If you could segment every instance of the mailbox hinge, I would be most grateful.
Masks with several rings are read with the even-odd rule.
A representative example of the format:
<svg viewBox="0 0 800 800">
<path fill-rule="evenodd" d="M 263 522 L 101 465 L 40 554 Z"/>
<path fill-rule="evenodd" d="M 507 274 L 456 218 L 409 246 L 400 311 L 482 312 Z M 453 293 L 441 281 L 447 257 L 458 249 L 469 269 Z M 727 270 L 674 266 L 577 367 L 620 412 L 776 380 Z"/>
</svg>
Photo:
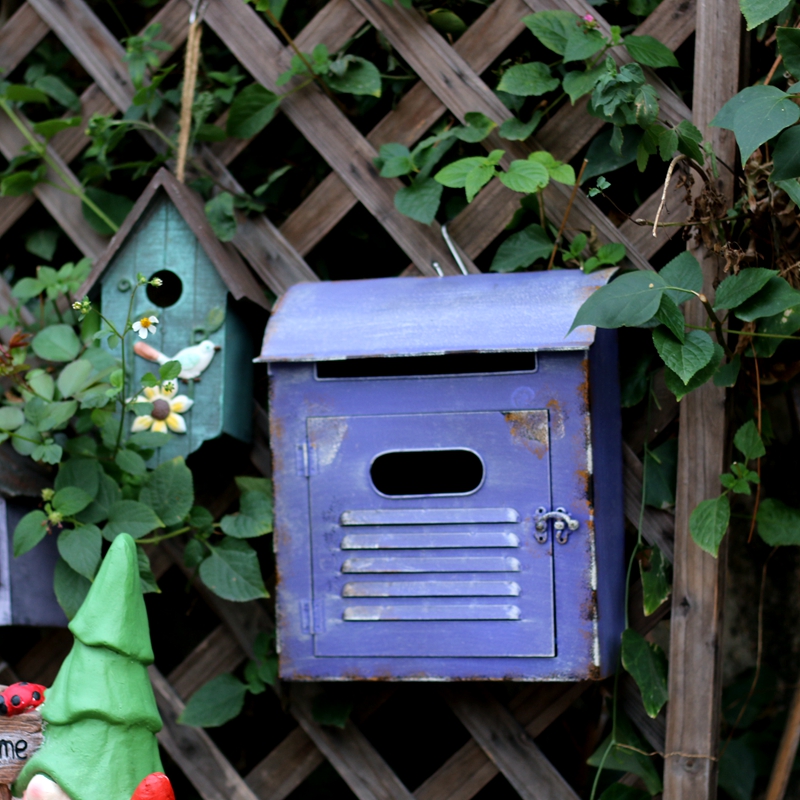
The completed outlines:
<svg viewBox="0 0 800 800">
<path fill-rule="evenodd" d="M 315 634 L 325 632 L 325 622 L 324 611 L 322 601 L 302 600 L 300 604 L 301 631 L 305 634 Z"/>
<path fill-rule="evenodd" d="M 548 521 L 552 519 L 557 541 L 561 544 L 567 544 L 569 533 L 578 529 L 579 525 L 579 521 L 570 517 L 565 508 L 560 507 L 553 511 L 547 512 L 545 507 L 539 507 L 534 518 L 536 531 L 535 536 L 538 542 L 543 543 L 547 542 L 547 537 Z"/>
</svg>

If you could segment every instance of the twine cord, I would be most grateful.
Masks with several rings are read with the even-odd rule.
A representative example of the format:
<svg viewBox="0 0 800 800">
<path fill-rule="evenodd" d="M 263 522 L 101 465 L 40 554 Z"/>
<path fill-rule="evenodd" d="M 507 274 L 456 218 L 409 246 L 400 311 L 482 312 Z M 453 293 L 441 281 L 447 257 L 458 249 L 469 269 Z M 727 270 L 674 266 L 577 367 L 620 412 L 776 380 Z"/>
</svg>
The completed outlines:
<svg viewBox="0 0 800 800">
<path fill-rule="evenodd" d="M 191 130 L 193 104 L 195 91 L 200 52 L 200 42 L 202 34 L 202 22 L 193 11 L 193 19 L 190 24 L 186 47 L 184 70 L 184 78 L 181 102 L 180 127 L 178 142 L 176 169 L 176 176 L 178 181 L 183 183 Z"/>
</svg>

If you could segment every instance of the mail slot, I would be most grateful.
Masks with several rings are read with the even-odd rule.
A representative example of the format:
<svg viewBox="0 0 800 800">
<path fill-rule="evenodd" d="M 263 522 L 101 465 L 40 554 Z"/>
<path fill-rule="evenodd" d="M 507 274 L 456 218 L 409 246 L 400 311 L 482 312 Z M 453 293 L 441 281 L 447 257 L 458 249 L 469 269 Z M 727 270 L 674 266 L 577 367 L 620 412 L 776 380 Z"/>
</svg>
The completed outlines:
<svg viewBox="0 0 800 800">
<path fill-rule="evenodd" d="M 623 623 L 624 571 L 619 392 L 615 334 L 585 326 L 569 331 L 577 309 L 613 273 L 568 271 L 502 275 L 475 275 L 426 279 L 385 279 L 296 285 L 281 299 L 268 324 L 259 360 L 270 364 L 270 430 L 276 498 L 277 611 L 281 677 L 290 680 L 378 679 L 399 680 L 578 680 L 603 676 L 614 670 Z"/>
</svg>

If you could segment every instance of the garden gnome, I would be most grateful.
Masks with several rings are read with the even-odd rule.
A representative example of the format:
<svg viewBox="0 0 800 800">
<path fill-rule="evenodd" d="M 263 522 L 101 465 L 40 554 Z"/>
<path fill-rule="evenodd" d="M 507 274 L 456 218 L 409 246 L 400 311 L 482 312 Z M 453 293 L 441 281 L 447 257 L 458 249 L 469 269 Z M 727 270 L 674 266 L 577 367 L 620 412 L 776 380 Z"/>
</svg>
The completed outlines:
<svg viewBox="0 0 800 800">
<path fill-rule="evenodd" d="M 132 800 L 175 800 L 168 779 L 163 775 L 155 734 L 162 726 L 146 667 L 154 661 L 145 606 L 141 590 L 135 541 L 128 534 L 120 534 L 113 542 L 81 608 L 68 626 L 75 638 L 71 652 L 65 660 L 41 710 L 46 723 L 44 743 L 24 767 L 15 784 L 15 795 L 26 800 Z"/>
</svg>

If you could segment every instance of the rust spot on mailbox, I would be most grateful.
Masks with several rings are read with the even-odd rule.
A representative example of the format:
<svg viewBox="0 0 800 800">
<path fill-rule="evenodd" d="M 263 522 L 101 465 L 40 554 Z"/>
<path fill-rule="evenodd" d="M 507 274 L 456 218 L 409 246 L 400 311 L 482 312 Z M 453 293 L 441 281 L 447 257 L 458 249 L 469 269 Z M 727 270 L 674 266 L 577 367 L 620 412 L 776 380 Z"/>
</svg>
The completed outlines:
<svg viewBox="0 0 800 800">
<path fill-rule="evenodd" d="M 540 459 L 546 455 L 549 443 L 548 416 L 547 411 L 517 411 L 504 413 L 504 417 L 510 428 L 510 433 L 513 440 L 522 445 Z"/>
</svg>

